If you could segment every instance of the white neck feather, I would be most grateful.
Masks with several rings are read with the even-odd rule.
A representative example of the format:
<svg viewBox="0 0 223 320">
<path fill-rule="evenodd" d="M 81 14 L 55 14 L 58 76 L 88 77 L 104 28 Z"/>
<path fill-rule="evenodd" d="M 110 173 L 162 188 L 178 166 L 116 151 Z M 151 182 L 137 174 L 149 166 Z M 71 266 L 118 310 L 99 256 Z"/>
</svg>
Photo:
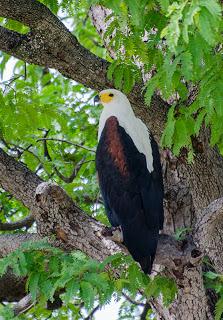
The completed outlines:
<svg viewBox="0 0 223 320">
<path fill-rule="evenodd" d="M 100 117 L 99 126 L 98 136 L 98 140 L 99 140 L 106 121 L 109 117 L 114 116 L 118 119 L 119 125 L 123 127 L 128 135 L 131 137 L 136 147 L 140 152 L 144 154 L 146 158 L 147 166 L 149 172 L 153 172 L 153 161 L 152 150 L 150 140 L 150 134 L 148 129 L 146 126 L 139 118 L 135 117 L 134 113 L 128 100 L 127 101 L 123 101 L 119 103 L 115 102 L 115 101 L 105 105 Z"/>
</svg>

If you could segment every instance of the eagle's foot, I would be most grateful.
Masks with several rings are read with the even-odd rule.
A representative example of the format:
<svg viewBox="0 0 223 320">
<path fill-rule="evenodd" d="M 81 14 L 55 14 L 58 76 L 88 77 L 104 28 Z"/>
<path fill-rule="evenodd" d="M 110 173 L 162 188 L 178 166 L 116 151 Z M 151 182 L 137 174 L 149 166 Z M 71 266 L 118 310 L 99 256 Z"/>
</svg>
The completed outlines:
<svg viewBox="0 0 223 320">
<path fill-rule="evenodd" d="M 121 226 L 117 226 L 119 227 L 106 227 L 102 230 L 101 234 L 105 237 L 113 241 L 118 243 L 122 243 L 123 241 L 123 235 L 122 231 Z"/>
</svg>

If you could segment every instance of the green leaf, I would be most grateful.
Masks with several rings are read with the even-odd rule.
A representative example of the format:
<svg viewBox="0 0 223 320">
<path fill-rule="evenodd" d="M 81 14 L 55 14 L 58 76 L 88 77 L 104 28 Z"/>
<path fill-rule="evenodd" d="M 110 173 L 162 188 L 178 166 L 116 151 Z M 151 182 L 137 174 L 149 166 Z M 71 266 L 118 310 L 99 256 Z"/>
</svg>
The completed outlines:
<svg viewBox="0 0 223 320">
<path fill-rule="evenodd" d="M 221 297 L 216 304 L 215 309 L 215 320 L 220 320 L 222 319 L 223 309 L 223 297 Z"/>
<path fill-rule="evenodd" d="M 175 130 L 173 140 L 173 153 L 177 156 L 178 156 L 180 152 L 182 147 L 189 144 L 190 140 L 190 136 L 187 128 L 186 123 L 183 119 L 180 118 L 176 120 L 175 126 Z"/>
<path fill-rule="evenodd" d="M 200 33 L 205 40 L 206 40 L 208 44 L 213 45 L 214 45 L 216 40 L 215 31 L 211 23 L 211 17 L 209 13 L 206 9 L 202 9 L 200 12 L 199 17 L 198 26 Z"/>
<path fill-rule="evenodd" d="M 206 277 L 213 280 L 214 279 L 218 278 L 219 276 L 220 275 L 211 271 L 209 271 L 204 274 L 205 276 Z"/>
<path fill-rule="evenodd" d="M 118 66 L 115 69 L 113 74 L 115 86 L 116 88 L 121 89 L 123 84 L 124 70 L 125 66 L 122 64 Z"/>
<path fill-rule="evenodd" d="M 79 284 L 76 279 L 73 279 L 69 281 L 66 285 L 66 291 L 64 295 L 64 299 L 65 303 L 69 303 L 74 297 L 74 296 L 78 294 L 80 286 L 79 285 Z"/>
<path fill-rule="evenodd" d="M 27 283 L 28 284 L 26 284 L 28 288 L 30 293 L 31 293 L 32 299 L 34 301 L 36 300 L 38 292 L 38 284 L 40 276 L 40 273 L 32 272 L 31 273 L 28 278 Z"/>
<path fill-rule="evenodd" d="M 80 286 L 80 295 L 83 300 L 84 304 L 87 309 L 89 309 L 93 306 L 94 302 L 94 299 L 95 295 L 94 290 L 92 286 L 89 282 L 85 281 L 81 281 Z"/>
<path fill-rule="evenodd" d="M 220 4 L 215 0 L 210 0 L 208 1 L 204 0 L 200 0 L 200 6 L 202 6 L 206 7 L 209 12 L 215 17 L 219 17 L 221 16 L 221 12 L 222 12 Z"/>
<path fill-rule="evenodd" d="M 193 65 L 192 56 L 190 52 L 185 52 L 180 55 L 181 63 L 182 74 L 187 81 L 192 80 L 193 78 Z"/>
<path fill-rule="evenodd" d="M 150 79 L 147 83 L 147 85 L 145 95 L 145 101 L 148 106 L 150 105 L 151 101 L 151 99 L 154 93 L 157 88 L 159 83 L 159 79 L 156 75 Z"/>
<path fill-rule="evenodd" d="M 189 42 L 188 27 L 194 24 L 194 21 L 196 17 L 201 9 L 198 3 L 197 3 L 193 1 L 192 2 L 190 6 L 186 8 L 186 11 L 183 23 L 182 35 L 185 42 L 187 43 Z"/>
<path fill-rule="evenodd" d="M 12 260 L 8 259 L 8 257 L 4 257 L 6 258 L 1 258 L 0 261 L 0 273 L 1 277 L 5 272 L 6 274 L 7 268 L 11 265 L 11 261 Z"/>
<path fill-rule="evenodd" d="M 173 138 L 175 130 L 175 125 L 176 121 L 175 116 L 175 107 L 174 105 L 169 109 L 167 119 L 167 123 L 161 138 L 161 144 L 164 148 L 165 147 L 171 148 L 173 143 Z"/>
<path fill-rule="evenodd" d="M 169 4 L 169 0 L 157 0 L 163 12 L 167 12 Z"/>
<path fill-rule="evenodd" d="M 112 63 L 111 63 L 108 68 L 107 75 L 108 80 L 112 81 L 113 79 L 113 75 L 114 71 L 117 66 L 117 62 L 116 61 Z"/>
<path fill-rule="evenodd" d="M 197 117 L 196 118 L 194 129 L 195 134 L 198 135 L 201 128 L 201 126 L 203 122 L 206 115 L 206 112 L 208 112 L 204 109 L 202 109 L 199 113 Z"/>
</svg>

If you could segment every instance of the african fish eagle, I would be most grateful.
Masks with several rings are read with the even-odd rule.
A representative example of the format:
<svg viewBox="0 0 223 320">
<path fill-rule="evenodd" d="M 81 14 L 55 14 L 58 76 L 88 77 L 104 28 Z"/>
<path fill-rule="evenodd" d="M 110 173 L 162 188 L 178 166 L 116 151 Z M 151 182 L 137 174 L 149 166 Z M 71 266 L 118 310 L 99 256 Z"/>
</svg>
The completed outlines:
<svg viewBox="0 0 223 320">
<path fill-rule="evenodd" d="M 102 90 L 95 98 L 95 101 L 100 102 L 104 107 L 100 117 L 98 136 L 98 144 L 96 154 L 96 169 L 98 174 L 99 184 L 105 207 L 106 213 L 110 222 L 113 227 L 121 227 L 124 244 L 134 259 L 140 263 L 142 270 L 146 273 L 151 273 L 152 264 L 155 256 L 158 240 L 159 230 L 163 228 L 163 183 L 159 152 L 157 144 L 146 126 L 140 119 L 136 117 L 126 96 L 120 91 L 113 89 Z"/>
</svg>

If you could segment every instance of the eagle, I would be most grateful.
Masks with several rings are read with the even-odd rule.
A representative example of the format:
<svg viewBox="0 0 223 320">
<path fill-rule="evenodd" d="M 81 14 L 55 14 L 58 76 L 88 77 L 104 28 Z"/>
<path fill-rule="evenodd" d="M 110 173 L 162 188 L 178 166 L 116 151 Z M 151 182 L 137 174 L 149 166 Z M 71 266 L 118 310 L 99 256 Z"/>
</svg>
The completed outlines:
<svg viewBox="0 0 223 320">
<path fill-rule="evenodd" d="M 150 274 L 156 251 L 159 233 L 163 226 L 164 215 L 163 210 L 163 186 L 162 171 L 158 146 L 148 128 L 140 119 L 135 116 L 128 98 L 121 92 L 115 89 L 107 89 L 102 91 L 95 97 L 94 101 L 101 103 L 104 107 L 99 120 L 98 140 L 98 144 L 96 152 L 96 168 L 102 197 L 108 219 L 112 226 L 121 228 L 123 236 L 123 242 L 135 261 L 139 262 L 142 269 L 146 274 Z"/>
</svg>

